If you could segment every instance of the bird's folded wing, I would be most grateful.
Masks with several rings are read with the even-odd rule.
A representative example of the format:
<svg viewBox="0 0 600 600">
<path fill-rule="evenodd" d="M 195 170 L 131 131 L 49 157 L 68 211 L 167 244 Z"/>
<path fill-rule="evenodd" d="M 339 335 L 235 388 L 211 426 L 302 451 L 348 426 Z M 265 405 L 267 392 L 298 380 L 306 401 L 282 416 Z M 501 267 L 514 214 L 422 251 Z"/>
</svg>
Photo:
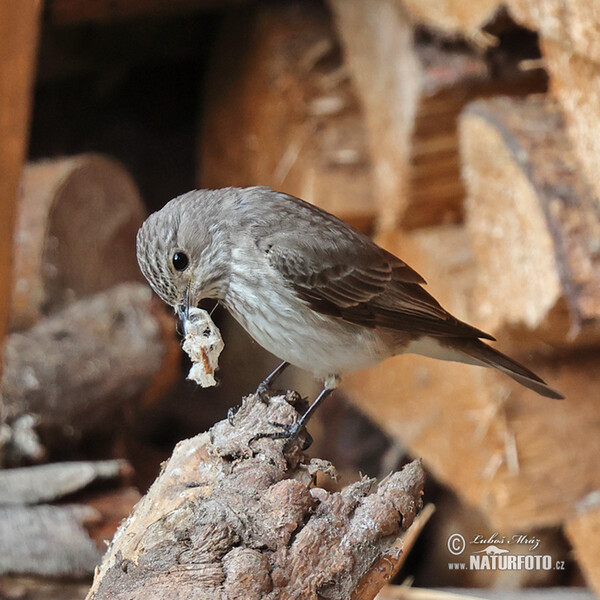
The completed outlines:
<svg viewBox="0 0 600 600">
<path fill-rule="evenodd" d="M 419 284 L 425 282 L 418 274 L 402 261 L 361 236 L 356 241 L 337 238 L 335 243 L 325 243 L 321 240 L 306 237 L 274 234 L 261 243 L 270 263 L 283 277 L 299 297 L 308 303 L 315 311 L 368 327 L 381 327 L 420 335 L 468 337 L 494 339 L 487 334 L 453 317 Z"/>
</svg>

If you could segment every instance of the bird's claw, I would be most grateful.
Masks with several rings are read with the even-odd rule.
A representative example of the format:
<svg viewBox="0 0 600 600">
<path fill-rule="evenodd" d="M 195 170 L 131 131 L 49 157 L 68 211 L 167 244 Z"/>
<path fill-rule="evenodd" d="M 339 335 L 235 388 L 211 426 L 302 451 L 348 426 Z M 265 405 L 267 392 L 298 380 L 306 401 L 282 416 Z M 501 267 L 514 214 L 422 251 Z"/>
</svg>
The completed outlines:
<svg viewBox="0 0 600 600">
<path fill-rule="evenodd" d="M 297 437 L 300 432 L 304 427 L 304 425 L 300 420 L 290 425 L 273 422 L 269 422 L 270 425 L 281 429 L 281 431 L 255 434 L 249 441 L 250 444 L 261 439 L 271 439 L 275 440 L 280 439 L 286 440 L 286 446 Z M 306 433 L 307 439 L 303 449 L 307 448 L 312 444 L 312 439 L 308 432 Z"/>
<path fill-rule="evenodd" d="M 232 427 L 234 426 L 233 419 L 240 409 L 241 409 L 242 405 L 240 404 L 229 408 L 227 412 L 227 419 L 229 423 Z"/>
<path fill-rule="evenodd" d="M 256 391 L 257 396 L 263 404 L 268 404 L 270 399 L 270 389 L 269 385 L 266 381 L 262 381 L 259 385 Z"/>
</svg>

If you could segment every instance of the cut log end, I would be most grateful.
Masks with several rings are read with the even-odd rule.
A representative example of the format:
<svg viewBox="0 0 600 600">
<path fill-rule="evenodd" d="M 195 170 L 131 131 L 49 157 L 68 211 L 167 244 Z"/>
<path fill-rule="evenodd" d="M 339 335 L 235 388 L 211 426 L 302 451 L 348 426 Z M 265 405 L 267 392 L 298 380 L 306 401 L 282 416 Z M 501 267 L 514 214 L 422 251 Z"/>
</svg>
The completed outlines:
<svg viewBox="0 0 600 600">
<path fill-rule="evenodd" d="M 480 265 L 474 303 L 478 310 L 477 321 L 494 334 L 508 326 L 526 345 L 533 346 L 541 342 L 566 346 L 595 344 L 600 338 L 600 262 L 595 246 L 600 230 L 600 221 L 591 193 L 577 171 L 575 158 L 557 104 L 541 95 L 520 101 L 503 98 L 476 102 L 468 107 L 461 118 L 461 147 L 463 158 L 463 173 L 468 189 L 467 220 L 477 261 Z"/>
</svg>

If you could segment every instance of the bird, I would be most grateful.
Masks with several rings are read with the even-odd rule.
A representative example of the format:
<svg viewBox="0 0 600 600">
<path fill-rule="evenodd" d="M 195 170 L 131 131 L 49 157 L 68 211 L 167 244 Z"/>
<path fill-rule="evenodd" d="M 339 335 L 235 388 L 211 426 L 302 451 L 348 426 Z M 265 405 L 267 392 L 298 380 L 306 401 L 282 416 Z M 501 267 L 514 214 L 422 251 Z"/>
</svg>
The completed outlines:
<svg viewBox="0 0 600 600">
<path fill-rule="evenodd" d="M 176 310 L 185 329 L 190 307 L 209 297 L 219 301 L 256 342 L 283 361 L 261 384 L 257 390 L 262 398 L 279 375 L 291 364 L 307 371 L 324 384 L 321 393 L 298 421 L 267 437 L 294 438 L 346 373 L 368 368 L 392 356 L 409 353 L 497 369 L 519 383 L 545 397 L 562 400 L 564 396 L 546 384 L 539 376 L 483 341 L 495 341 L 491 335 L 453 316 L 425 289 L 426 281 L 410 266 L 343 221 L 313 204 L 264 186 L 195 190 L 173 199 L 146 219 L 138 231 L 136 242 L 137 258 L 141 271 L 160 298 Z"/>
</svg>

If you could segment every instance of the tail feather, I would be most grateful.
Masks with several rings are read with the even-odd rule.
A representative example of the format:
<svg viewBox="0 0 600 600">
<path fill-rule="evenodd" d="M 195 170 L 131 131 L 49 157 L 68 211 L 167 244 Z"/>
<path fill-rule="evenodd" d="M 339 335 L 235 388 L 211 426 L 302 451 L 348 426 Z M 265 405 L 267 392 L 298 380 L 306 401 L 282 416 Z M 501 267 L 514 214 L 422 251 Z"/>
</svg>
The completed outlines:
<svg viewBox="0 0 600 600">
<path fill-rule="evenodd" d="M 550 387 L 537 375 L 522 365 L 500 352 L 489 346 L 479 339 L 458 339 L 454 338 L 448 341 L 449 345 L 465 354 L 480 364 L 498 369 L 522 385 L 532 390 L 545 397 L 556 399 L 565 399 L 564 395 Z"/>
</svg>

